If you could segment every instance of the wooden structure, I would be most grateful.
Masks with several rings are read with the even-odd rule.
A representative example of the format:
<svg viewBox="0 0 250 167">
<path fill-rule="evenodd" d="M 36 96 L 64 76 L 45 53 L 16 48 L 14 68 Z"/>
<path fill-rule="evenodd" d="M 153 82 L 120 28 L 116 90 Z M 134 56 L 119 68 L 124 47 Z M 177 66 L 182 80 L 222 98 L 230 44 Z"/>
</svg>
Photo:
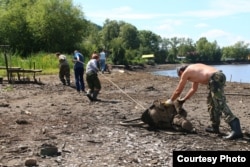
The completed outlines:
<svg viewBox="0 0 250 167">
<path fill-rule="evenodd" d="M 0 69 L 6 69 L 7 73 L 8 82 L 10 83 L 21 82 L 28 82 L 32 81 L 37 83 L 40 81 L 37 81 L 36 77 L 36 73 L 39 73 L 43 71 L 40 69 L 23 69 L 19 67 L 11 67 L 5 68 L 7 67 L 0 66 Z M 24 75 L 28 73 L 31 73 L 32 75 L 33 80 L 31 80 Z M 17 78 L 14 77 L 17 76 Z"/>
<path fill-rule="evenodd" d="M 42 72 L 42 69 L 24 69 L 20 67 L 10 67 L 8 61 L 8 59 L 6 53 L 6 47 L 8 47 L 8 45 L 0 45 L 0 46 L 4 48 L 4 54 L 5 62 L 5 66 L 0 66 L 0 70 L 6 70 L 8 82 L 11 83 L 28 83 L 30 82 L 39 83 L 41 82 L 36 79 L 36 73 L 38 73 Z M 33 78 L 33 80 L 31 80 L 24 75 L 29 73 L 30 74 L 32 74 Z M 17 78 L 14 77 L 17 76 Z"/>
<path fill-rule="evenodd" d="M 148 54 L 146 55 L 142 55 L 142 59 L 146 59 L 146 63 L 150 65 L 155 65 L 155 58 L 154 54 Z"/>
</svg>

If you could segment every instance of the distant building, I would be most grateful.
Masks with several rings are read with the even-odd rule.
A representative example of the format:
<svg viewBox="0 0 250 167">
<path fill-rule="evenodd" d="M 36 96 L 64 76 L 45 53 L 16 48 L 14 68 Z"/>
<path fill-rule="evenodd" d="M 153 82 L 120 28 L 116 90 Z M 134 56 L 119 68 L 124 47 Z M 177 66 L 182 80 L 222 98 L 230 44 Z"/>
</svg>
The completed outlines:
<svg viewBox="0 0 250 167">
<path fill-rule="evenodd" d="M 177 56 L 177 59 L 182 61 L 186 59 L 186 57 L 182 56 Z"/>
<path fill-rule="evenodd" d="M 146 55 L 142 55 L 142 59 L 146 59 L 146 63 L 150 65 L 154 65 L 155 64 L 155 60 L 154 57 L 155 59 L 154 54 L 148 54 Z"/>
<path fill-rule="evenodd" d="M 225 58 L 224 61 L 235 61 L 235 58 Z"/>
</svg>

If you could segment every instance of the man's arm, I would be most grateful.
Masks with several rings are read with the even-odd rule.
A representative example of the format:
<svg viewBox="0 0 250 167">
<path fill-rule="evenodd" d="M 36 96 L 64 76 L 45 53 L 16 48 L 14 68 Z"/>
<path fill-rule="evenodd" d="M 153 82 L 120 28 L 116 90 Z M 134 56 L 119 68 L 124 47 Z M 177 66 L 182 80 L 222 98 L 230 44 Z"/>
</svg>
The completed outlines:
<svg viewBox="0 0 250 167">
<path fill-rule="evenodd" d="M 190 73 L 187 73 L 186 71 L 182 73 L 179 83 L 176 89 L 173 93 L 170 99 L 168 99 L 165 103 L 166 105 L 171 104 L 172 104 L 174 100 L 175 100 L 179 97 L 183 90 L 188 80 L 189 74 Z"/>
<path fill-rule="evenodd" d="M 72 61 L 75 63 L 79 61 L 80 59 L 79 60 L 79 56 L 76 52 L 74 55 L 74 57 Z"/>
<path fill-rule="evenodd" d="M 194 82 L 193 84 L 192 82 L 192 86 L 184 98 L 181 98 L 185 101 L 190 98 L 190 97 L 194 95 L 194 94 L 198 89 L 199 83 Z"/>
</svg>

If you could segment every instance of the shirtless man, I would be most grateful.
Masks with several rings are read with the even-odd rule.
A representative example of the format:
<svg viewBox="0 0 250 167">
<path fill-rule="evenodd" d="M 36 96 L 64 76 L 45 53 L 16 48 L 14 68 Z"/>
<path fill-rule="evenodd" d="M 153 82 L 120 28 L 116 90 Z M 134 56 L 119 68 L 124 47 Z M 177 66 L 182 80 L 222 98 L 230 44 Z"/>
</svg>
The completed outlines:
<svg viewBox="0 0 250 167">
<path fill-rule="evenodd" d="M 206 131 L 212 133 L 219 133 L 220 118 L 222 113 L 225 115 L 225 122 L 229 124 L 231 128 L 231 133 L 227 136 L 222 137 L 230 140 L 244 137 L 241 131 L 240 123 L 239 119 L 233 114 L 226 103 L 226 98 L 224 94 L 224 88 L 226 80 L 225 76 L 222 72 L 211 66 L 203 64 L 193 64 L 191 65 L 185 65 L 177 68 L 177 72 L 180 79 L 179 83 L 176 89 L 173 93 L 170 99 L 165 102 L 165 105 L 172 104 L 174 100 L 176 100 L 181 94 L 185 86 L 188 81 L 192 82 L 192 86 L 185 96 L 178 100 L 184 102 L 192 96 L 197 91 L 199 84 L 203 84 L 208 86 L 209 91 L 207 99 L 208 111 L 210 115 L 210 119 L 212 123 L 212 126 L 206 128 Z"/>
</svg>

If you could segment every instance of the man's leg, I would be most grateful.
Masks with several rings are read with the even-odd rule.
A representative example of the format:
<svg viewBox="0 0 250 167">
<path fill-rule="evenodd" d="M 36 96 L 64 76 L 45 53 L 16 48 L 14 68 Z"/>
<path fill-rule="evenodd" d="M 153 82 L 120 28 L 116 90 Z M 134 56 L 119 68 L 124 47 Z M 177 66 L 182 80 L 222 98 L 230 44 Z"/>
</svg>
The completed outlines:
<svg viewBox="0 0 250 167">
<path fill-rule="evenodd" d="M 65 70 L 65 74 L 67 85 L 70 86 L 70 70 L 69 65 Z"/>
<path fill-rule="evenodd" d="M 77 92 L 80 92 L 80 88 L 79 79 L 79 72 L 77 68 L 75 70 L 74 68 L 75 82 Z"/>
<path fill-rule="evenodd" d="M 214 103 L 212 96 L 212 93 L 210 92 L 207 98 L 208 111 L 210 116 L 210 120 L 212 123 L 213 124 L 205 129 L 205 130 L 210 133 L 220 133 L 219 129 L 220 121 L 221 114 L 217 107 L 219 106 L 215 105 L 218 103 Z"/>
<path fill-rule="evenodd" d="M 84 70 L 82 69 L 80 69 L 79 74 L 79 78 L 80 88 L 84 93 L 85 91 L 85 87 L 83 75 L 84 75 Z"/>
<path fill-rule="evenodd" d="M 97 75 L 98 74 L 94 74 L 92 77 L 94 86 L 93 99 L 95 101 L 99 101 L 101 100 L 96 97 L 98 96 L 100 89 L 101 91 L 101 84 L 99 79 Z"/>
<path fill-rule="evenodd" d="M 60 68 L 59 75 L 59 77 L 60 81 L 64 84 L 62 85 L 66 85 L 66 82 L 64 78 L 64 73 L 63 68 Z"/>
</svg>

